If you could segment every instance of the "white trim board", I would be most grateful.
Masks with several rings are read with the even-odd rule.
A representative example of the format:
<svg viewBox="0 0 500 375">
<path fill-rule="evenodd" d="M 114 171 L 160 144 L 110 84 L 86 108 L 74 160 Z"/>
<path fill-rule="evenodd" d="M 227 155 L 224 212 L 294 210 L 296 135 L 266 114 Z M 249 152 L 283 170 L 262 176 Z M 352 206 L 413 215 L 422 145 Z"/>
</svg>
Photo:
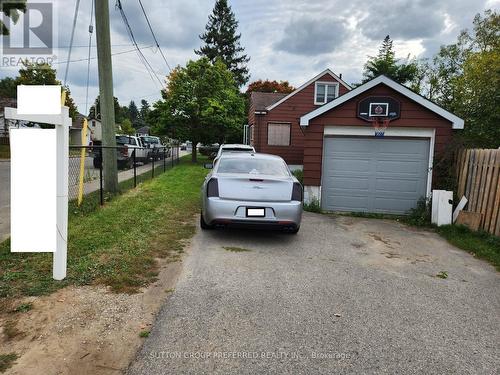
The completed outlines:
<svg viewBox="0 0 500 375">
<path fill-rule="evenodd" d="M 414 128 L 390 127 L 385 130 L 385 137 L 399 137 L 426 138 L 430 138 L 429 153 L 429 157 L 426 195 L 430 198 L 432 191 L 432 183 L 433 161 L 435 142 L 435 129 L 425 128 Z M 324 126 L 324 136 L 367 136 L 374 137 L 374 131 L 372 127 L 348 126 Z M 323 169 L 322 172 L 321 181 L 323 178 Z"/>
<path fill-rule="evenodd" d="M 345 94 L 305 115 L 300 118 L 300 126 L 308 126 L 310 120 L 336 107 L 370 89 L 380 84 L 384 84 L 426 108 L 446 119 L 452 123 L 452 129 L 464 129 L 464 120 L 421 96 L 411 90 L 400 84 L 385 76 L 381 75 L 364 84 L 359 86 Z"/>
<path fill-rule="evenodd" d="M 326 69 L 320 73 L 302 85 L 294 91 L 270 106 L 266 107 L 266 110 L 269 111 L 276 107 L 296 94 L 326 74 L 328 74 L 333 78 L 339 83 L 341 84 L 349 90 L 351 90 L 351 87 L 338 76 L 329 69 Z"/>
</svg>

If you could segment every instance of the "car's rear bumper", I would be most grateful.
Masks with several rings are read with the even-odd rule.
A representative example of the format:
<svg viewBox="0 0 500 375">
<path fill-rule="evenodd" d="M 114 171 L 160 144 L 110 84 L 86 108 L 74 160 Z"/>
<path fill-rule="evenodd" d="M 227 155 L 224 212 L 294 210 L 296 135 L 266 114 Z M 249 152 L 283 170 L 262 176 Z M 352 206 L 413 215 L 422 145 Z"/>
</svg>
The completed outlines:
<svg viewBox="0 0 500 375">
<path fill-rule="evenodd" d="M 291 228 L 296 229 L 300 226 L 302 215 L 302 202 L 298 201 L 280 202 L 253 202 L 223 199 L 212 197 L 204 199 L 203 216 L 206 223 L 210 225 L 222 225 L 240 227 L 269 228 Z M 246 207 L 253 208 L 265 208 L 265 217 L 246 217 Z"/>
</svg>

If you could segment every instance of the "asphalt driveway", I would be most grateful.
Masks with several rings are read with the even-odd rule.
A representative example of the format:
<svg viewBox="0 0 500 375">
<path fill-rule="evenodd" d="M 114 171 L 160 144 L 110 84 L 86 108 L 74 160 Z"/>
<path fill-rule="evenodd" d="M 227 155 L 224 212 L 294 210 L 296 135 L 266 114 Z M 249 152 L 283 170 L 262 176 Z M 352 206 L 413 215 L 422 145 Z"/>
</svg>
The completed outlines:
<svg viewBox="0 0 500 375">
<path fill-rule="evenodd" d="M 398 222 L 306 214 L 299 234 L 295 236 L 275 233 L 231 231 L 198 232 L 184 264 L 184 270 L 174 291 L 164 304 L 150 335 L 129 370 L 129 374 L 268 374 L 398 373 L 496 374 L 500 366 L 500 275 L 493 267 L 452 246 L 435 234 L 408 228 Z M 222 247 L 238 247 L 249 251 L 233 252 Z M 448 273 L 447 280 L 435 277 L 441 270 Z"/>
</svg>

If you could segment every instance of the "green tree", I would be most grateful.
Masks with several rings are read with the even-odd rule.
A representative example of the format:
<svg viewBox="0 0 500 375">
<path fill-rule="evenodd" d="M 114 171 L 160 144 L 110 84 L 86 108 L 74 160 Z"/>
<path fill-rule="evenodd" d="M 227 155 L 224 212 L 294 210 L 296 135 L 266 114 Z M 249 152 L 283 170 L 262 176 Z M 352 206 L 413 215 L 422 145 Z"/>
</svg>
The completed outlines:
<svg viewBox="0 0 500 375">
<path fill-rule="evenodd" d="M 396 59 L 392 40 L 388 34 L 383 41 L 377 56 L 370 56 L 364 67 L 363 78 L 363 83 L 368 81 L 380 75 L 385 75 L 399 83 L 404 84 L 412 84 L 418 74 L 418 64 L 416 60 L 409 60 L 408 56 L 406 64 L 399 59 Z"/>
<path fill-rule="evenodd" d="M 129 118 L 133 125 L 136 126 L 137 120 L 139 116 L 139 111 L 134 101 L 133 100 L 129 102 L 128 110 Z"/>
<path fill-rule="evenodd" d="M 15 78 L 10 77 L 6 77 L 0 80 L 0 97 L 5 98 L 16 98 L 17 96 L 17 83 Z"/>
<path fill-rule="evenodd" d="M 212 64 L 208 58 L 202 58 L 196 61 L 189 61 L 185 67 L 176 67 L 168 77 L 168 85 L 164 95 L 164 100 L 156 103 L 153 112 L 158 111 L 159 117 L 154 128 L 159 134 L 171 134 L 175 131 L 176 136 L 181 139 L 189 139 L 193 144 L 192 162 L 197 162 L 197 154 L 195 145 L 199 142 L 205 143 L 224 142 L 228 136 L 241 131 L 244 120 L 244 101 L 235 84 L 233 75 L 226 67 L 224 63 L 219 60 Z"/>
<path fill-rule="evenodd" d="M 15 1 L 7 0 L 0 0 L 0 10 L 5 16 L 10 17 L 13 23 L 16 24 L 18 21 L 20 16 L 20 12 L 26 12 L 26 0 L 19 0 Z M 0 18 L 0 35 L 9 35 L 9 30 L 5 24 L 4 24 Z"/>
<path fill-rule="evenodd" d="M 144 123 L 148 123 L 147 122 L 148 115 L 151 110 L 150 106 L 147 100 L 143 99 L 141 101 L 141 107 L 139 112 L 139 116 Z"/>
<path fill-rule="evenodd" d="M 260 92 L 277 93 L 285 93 L 287 94 L 292 92 L 296 89 L 290 85 L 288 81 L 279 81 L 279 82 L 275 80 L 271 81 L 267 79 L 265 80 L 258 80 L 253 82 L 249 84 L 246 93 L 248 95 L 254 91 Z"/>
<path fill-rule="evenodd" d="M 237 34 L 238 21 L 236 20 L 235 16 L 226 0 L 217 0 L 211 15 L 209 15 L 209 19 L 204 33 L 199 38 L 206 43 L 199 50 L 195 50 L 196 55 L 205 56 L 213 63 L 219 58 L 233 74 L 236 83 L 238 87 L 247 83 L 249 78 L 249 71 L 246 64 L 250 61 L 249 57 L 243 53 L 244 49 L 240 44 L 241 34 Z"/>
<path fill-rule="evenodd" d="M 132 127 L 132 123 L 128 118 L 123 120 L 120 127 L 123 134 L 131 135 L 135 134 L 135 130 L 133 126 Z"/>
<path fill-rule="evenodd" d="M 56 70 L 51 67 L 51 65 L 43 63 L 31 63 L 27 60 L 23 62 L 23 66 L 19 71 L 19 75 L 16 79 L 16 85 L 62 85 L 61 81 L 57 80 L 56 76 L 57 74 Z M 69 107 L 69 113 L 72 118 L 75 119 L 78 112 L 78 109 L 71 96 L 71 92 L 68 85 L 63 89 L 67 92 L 66 97 L 65 105 Z M 17 91 L 15 96 L 17 98 Z"/>
<path fill-rule="evenodd" d="M 483 15 L 477 14 L 474 18 L 472 31 L 465 30 L 461 32 L 455 44 L 441 47 L 439 53 L 435 56 L 427 74 L 425 95 L 465 120 L 464 130 L 460 132 L 460 138 L 459 143 L 469 147 L 494 148 L 500 147 L 500 78 L 500 13 L 488 9 Z"/>
<path fill-rule="evenodd" d="M 127 118 L 124 114 L 124 110 L 120 105 L 118 99 L 119 98 L 114 97 L 115 122 L 119 124 L 123 122 L 124 119 Z M 100 96 L 96 96 L 98 97 L 95 99 L 94 103 L 90 108 L 88 117 L 91 118 L 95 118 L 100 119 L 101 114 L 100 113 Z"/>
</svg>

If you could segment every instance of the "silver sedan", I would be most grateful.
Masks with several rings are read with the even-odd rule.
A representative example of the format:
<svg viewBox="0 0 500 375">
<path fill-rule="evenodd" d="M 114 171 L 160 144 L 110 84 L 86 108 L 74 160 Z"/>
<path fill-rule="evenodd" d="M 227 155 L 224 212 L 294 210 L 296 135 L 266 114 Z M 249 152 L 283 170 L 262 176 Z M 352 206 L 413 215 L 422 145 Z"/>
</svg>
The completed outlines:
<svg viewBox="0 0 500 375">
<path fill-rule="evenodd" d="M 202 209 L 200 217 L 200 224 L 202 229 L 210 229 L 221 226 L 264 228 L 281 229 L 294 234 L 299 231 L 302 214 L 303 188 L 296 178 L 292 175 L 285 161 L 280 157 L 272 155 L 255 153 L 223 153 L 214 165 L 206 164 L 206 168 L 213 168 L 212 172 L 208 174 L 202 187 Z"/>
</svg>

